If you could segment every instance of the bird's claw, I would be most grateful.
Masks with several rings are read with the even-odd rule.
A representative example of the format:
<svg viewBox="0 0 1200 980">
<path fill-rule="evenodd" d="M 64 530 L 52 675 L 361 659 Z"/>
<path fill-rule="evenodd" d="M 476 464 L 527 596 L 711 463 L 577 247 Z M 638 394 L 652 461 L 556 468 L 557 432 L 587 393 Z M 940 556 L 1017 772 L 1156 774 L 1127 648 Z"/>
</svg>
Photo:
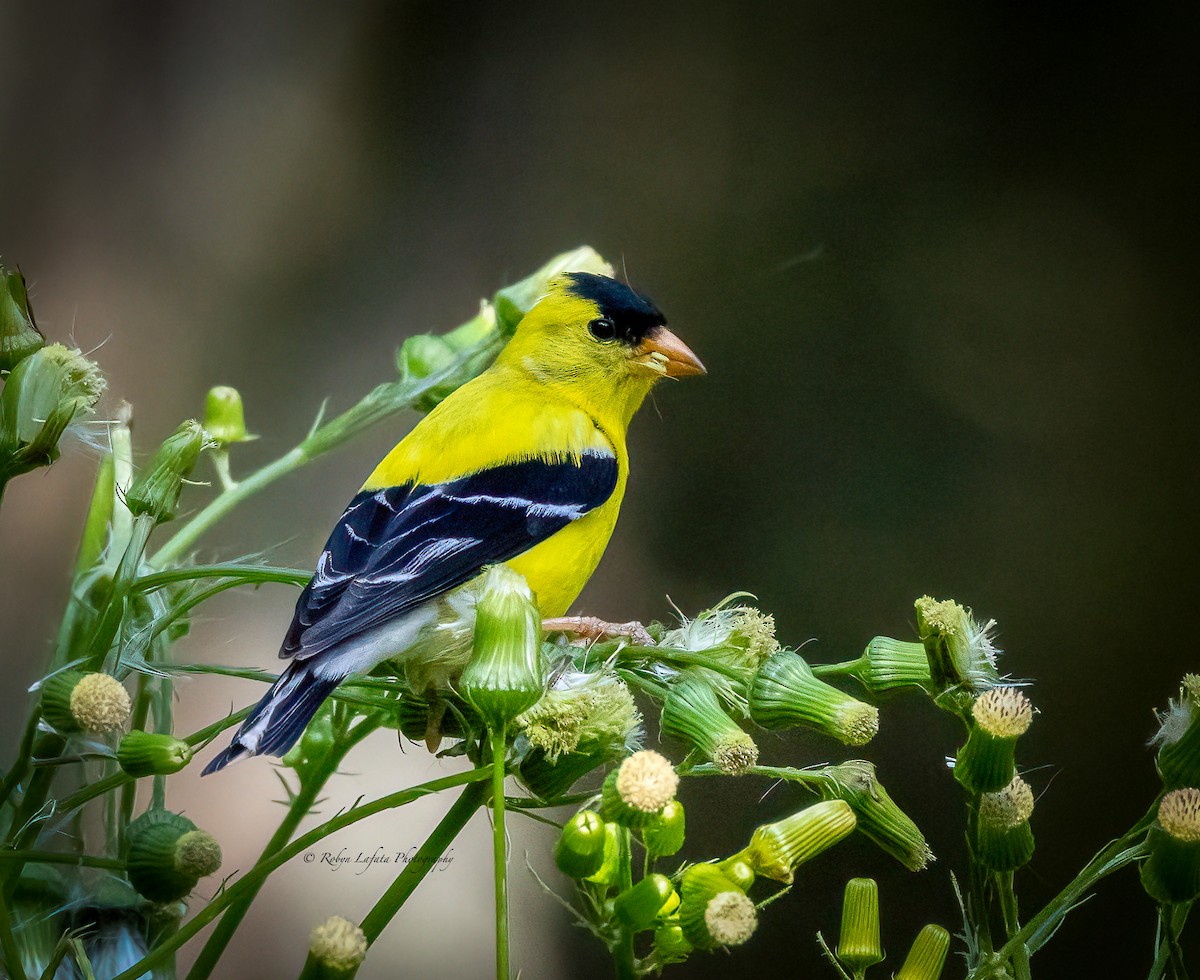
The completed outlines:
<svg viewBox="0 0 1200 980">
<path fill-rule="evenodd" d="M 543 620 L 543 628 L 545 632 L 563 632 L 587 640 L 599 640 L 615 638 L 623 638 L 641 646 L 654 646 L 654 640 L 648 631 L 640 622 L 612 623 L 595 617 L 581 616 L 571 616 Z"/>
</svg>

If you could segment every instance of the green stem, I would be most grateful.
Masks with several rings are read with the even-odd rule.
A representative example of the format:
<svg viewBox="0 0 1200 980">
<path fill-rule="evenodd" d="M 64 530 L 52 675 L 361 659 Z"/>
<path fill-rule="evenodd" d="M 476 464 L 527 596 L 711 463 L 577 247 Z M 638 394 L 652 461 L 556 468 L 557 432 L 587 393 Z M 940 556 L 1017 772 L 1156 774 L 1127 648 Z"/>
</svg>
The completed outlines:
<svg viewBox="0 0 1200 980">
<path fill-rule="evenodd" d="M 349 750 L 377 726 L 364 721 L 342 738 L 336 738 L 319 766 L 309 771 L 301 781 L 300 790 L 292 798 L 286 815 L 260 855 L 258 863 L 262 863 L 281 851 L 288 843 L 304 818 L 308 816 L 325 784 L 334 773 Z M 231 906 L 209 938 L 187 976 L 187 980 L 205 980 L 212 972 L 236 930 L 247 913 L 261 886 L 250 889 L 237 903 Z"/>
<path fill-rule="evenodd" d="M 970 902 L 968 907 L 969 917 L 975 930 L 982 959 L 987 962 L 994 949 L 991 931 L 991 908 L 986 892 L 987 873 L 977 862 L 974 852 L 974 843 L 977 839 L 979 794 L 973 794 L 969 803 L 967 825 L 967 845 L 969 861 L 969 876 Z"/>
<path fill-rule="evenodd" d="M 29 769 L 32 761 L 32 749 L 41 715 L 40 707 L 36 702 L 31 711 L 24 730 L 17 756 L 0 789 L 0 805 L 6 803 Z"/>
<path fill-rule="evenodd" d="M 623 925 L 618 932 L 613 949 L 615 975 L 618 980 L 631 980 L 636 976 L 634 950 L 634 933 Z M 632 885 L 632 860 L 631 837 L 630 830 L 622 825 L 619 829 L 619 878 L 617 888 L 619 894 L 626 892 Z"/>
<path fill-rule="evenodd" d="M 996 875 L 995 880 L 1000 899 L 1000 905 L 1006 932 L 1006 936 L 1009 940 L 1020 931 L 1017 902 L 1014 885 L 1014 872 L 1007 872 Z M 1015 973 L 1015 980 L 1032 980 L 1028 953 L 1024 946 L 1020 944 L 1014 952 L 1012 961 Z"/>
<path fill-rule="evenodd" d="M 20 953 L 15 940 L 9 909 L 9 904 L 5 898 L 0 897 L 0 949 L 3 953 L 3 958 L 13 980 L 27 980 L 23 967 Z"/>
<path fill-rule="evenodd" d="M 124 871 L 126 863 L 121 860 L 89 855 L 28 849 L 24 850 L 12 850 L 2 849 L 0 853 L 0 861 L 15 861 L 72 865 Z"/>
<path fill-rule="evenodd" d="M 489 786 L 481 780 L 468 785 L 437 826 L 363 920 L 361 926 L 369 944 L 376 940 L 409 897 L 486 799 Z"/>
<path fill-rule="evenodd" d="M 312 573 L 289 568 L 243 563 L 218 564 L 209 565 L 195 565 L 167 569 L 142 575 L 133 584 L 133 592 L 144 592 L 154 590 L 170 584 L 204 578 L 244 578 L 249 585 L 270 582 L 303 586 L 311 579 Z"/>
<path fill-rule="evenodd" d="M 169 958 L 181 946 L 196 935 L 230 906 L 258 890 L 265 879 L 277 868 L 329 835 L 385 810 L 396 808 L 428 795 L 452 788 L 491 779 L 491 766 L 480 769 L 468 770 L 397 792 L 339 814 L 296 839 L 268 858 L 261 860 L 241 879 L 224 890 L 165 942 L 151 950 L 145 958 L 111 980 L 134 980 Z"/>
<path fill-rule="evenodd" d="M 507 748 L 505 726 L 491 730 L 492 768 L 493 860 L 495 891 L 496 973 L 498 980 L 510 980 L 509 961 L 508 899 L 507 876 L 507 847 L 505 817 L 505 763 Z"/>
</svg>

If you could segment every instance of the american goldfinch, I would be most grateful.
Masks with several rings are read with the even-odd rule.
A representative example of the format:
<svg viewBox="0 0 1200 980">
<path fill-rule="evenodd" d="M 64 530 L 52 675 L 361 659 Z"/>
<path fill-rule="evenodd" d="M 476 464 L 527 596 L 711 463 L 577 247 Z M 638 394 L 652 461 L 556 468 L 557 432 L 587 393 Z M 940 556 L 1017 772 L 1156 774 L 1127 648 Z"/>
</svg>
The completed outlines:
<svg viewBox="0 0 1200 980">
<path fill-rule="evenodd" d="M 502 562 L 524 576 L 546 618 L 562 617 L 594 571 L 614 529 L 628 474 L 626 434 L 630 421 L 656 381 L 706 373 L 696 355 L 666 327 L 665 317 L 651 302 L 612 278 L 576 271 L 551 280 L 546 295 L 530 309 L 492 366 L 443 400 L 377 466 L 336 525 L 302 594 L 279 654 L 291 662 L 205 773 L 256 754 L 282 755 L 293 745 L 327 696 L 342 681 L 388 660 L 402 665 L 414 690 L 446 683 L 464 667 L 470 655 L 475 586 L 484 568 Z"/>
</svg>

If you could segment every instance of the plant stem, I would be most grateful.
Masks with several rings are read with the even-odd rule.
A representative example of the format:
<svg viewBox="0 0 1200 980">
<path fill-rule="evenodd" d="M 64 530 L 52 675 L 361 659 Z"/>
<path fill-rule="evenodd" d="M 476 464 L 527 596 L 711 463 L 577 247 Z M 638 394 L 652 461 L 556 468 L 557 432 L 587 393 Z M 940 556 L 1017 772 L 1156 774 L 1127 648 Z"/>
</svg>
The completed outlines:
<svg viewBox="0 0 1200 980">
<path fill-rule="evenodd" d="M 243 563 L 218 564 L 209 565 L 196 565 L 171 568 L 142 575 L 134 582 L 132 591 L 143 592 L 154 590 L 170 584 L 204 578 L 245 578 L 248 585 L 270 582 L 303 586 L 310 580 L 312 573 L 296 569 Z"/>
<path fill-rule="evenodd" d="M 23 733 L 17 756 L 0 789 L 0 805 L 6 803 L 17 786 L 29 770 L 32 757 L 32 748 L 41 715 L 40 708 L 36 703 L 31 711 Z"/>
<path fill-rule="evenodd" d="M 1013 871 L 996 875 L 996 884 L 1007 937 L 1009 940 L 1020 931 Z M 1023 945 L 1019 945 L 1014 952 L 1012 959 L 1016 980 L 1031 980 L 1031 976 L 1028 952 Z"/>
<path fill-rule="evenodd" d="M 19 950 L 14 937 L 8 902 L 5 898 L 0 897 L 0 949 L 3 953 L 3 958 L 13 980 L 26 980 L 26 975 L 24 971 Z"/>
<path fill-rule="evenodd" d="M 262 864 L 285 847 L 303 819 L 308 816 L 325 784 L 352 747 L 377 726 L 365 721 L 342 738 L 336 738 L 318 767 L 311 770 L 301 781 L 300 790 L 292 798 L 286 815 L 260 855 L 258 864 Z M 259 891 L 260 885 L 251 889 L 236 903 L 231 906 L 205 944 L 198 958 L 187 976 L 187 980 L 205 980 L 211 973 Z"/>
<path fill-rule="evenodd" d="M 302 835 L 268 858 L 259 861 L 242 879 L 225 889 L 181 928 L 135 964 L 111 980 L 135 980 L 169 958 L 176 950 L 202 930 L 231 905 L 256 892 L 268 875 L 294 857 L 329 835 L 385 810 L 395 808 L 443 790 L 486 780 L 491 777 L 491 766 L 480 769 L 468 770 L 387 795 L 369 803 L 360 805 L 339 814 Z"/>
<path fill-rule="evenodd" d="M 2 849 L 0 853 L 0 861 L 15 861 L 72 865 L 124 871 L 126 865 L 126 861 L 102 857 L 71 853 L 36 850 L 12 850 Z"/>
<path fill-rule="evenodd" d="M 613 950 L 615 975 L 618 980 L 632 980 L 636 975 L 634 961 L 634 935 L 630 928 L 621 926 Z M 632 885 L 632 861 L 631 834 L 627 827 L 621 826 L 618 833 L 619 847 L 619 869 L 618 894 L 626 892 Z"/>
<path fill-rule="evenodd" d="M 496 972 L 498 980 L 510 980 L 509 961 L 508 902 L 507 875 L 507 848 L 505 818 L 505 761 L 507 753 L 505 725 L 491 731 L 492 765 L 493 859 L 495 894 Z"/>
<path fill-rule="evenodd" d="M 363 920 L 361 926 L 369 944 L 376 940 L 412 893 L 487 798 L 489 785 L 482 781 L 469 784 L 448 811 L 441 821 Z"/>
</svg>

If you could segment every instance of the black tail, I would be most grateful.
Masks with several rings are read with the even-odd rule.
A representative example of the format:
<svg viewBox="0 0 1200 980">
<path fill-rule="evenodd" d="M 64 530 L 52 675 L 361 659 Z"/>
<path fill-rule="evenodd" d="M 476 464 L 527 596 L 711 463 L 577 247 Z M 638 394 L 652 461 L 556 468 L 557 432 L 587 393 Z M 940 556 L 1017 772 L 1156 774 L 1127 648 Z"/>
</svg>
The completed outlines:
<svg viewBox="0 0 1200 980">
<path fill-rule="evenodd" d="M 230 763 L 259 754 L 283 755 L 291 748 L 322 704 L 342 678 L 323 678 L 312 672 L 304 662 L 293 661 L 284 671 L 241 726 L 228 747 L 215 757 L 204 769 L 202 775 L 218 771 Z"/>
</svg>

